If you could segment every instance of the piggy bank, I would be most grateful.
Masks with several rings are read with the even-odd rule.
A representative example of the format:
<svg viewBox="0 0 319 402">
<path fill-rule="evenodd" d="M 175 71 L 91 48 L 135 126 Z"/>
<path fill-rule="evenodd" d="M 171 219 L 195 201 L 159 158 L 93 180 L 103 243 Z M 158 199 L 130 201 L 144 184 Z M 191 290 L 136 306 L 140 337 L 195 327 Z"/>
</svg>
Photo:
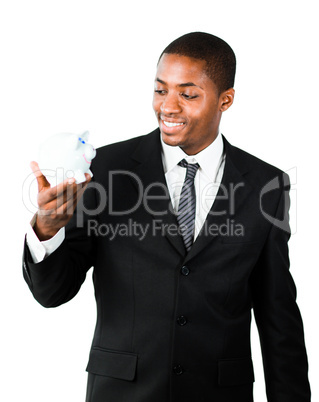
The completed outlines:
<svg viewBox="0 0 319 402">
<path fill-rule="evenodd" d="M 39 155 L 38 162 L 40 169 L 51 185 L 55 185 L 68 178 L 74 177 L 77 183 L 84 182 L 86 179 L 84 174 L 89 173 L 92 177 L 93 175 L 90 169 L 92 159 L 96 156 L 96 151 L 92 145 L 88 143 L 87 144 L 89 133 L 90 132 L 86 131 L 80 135 L 69 133 L 65 133 L 55 134 L 41 144 L 39 148 Z"/>
</svg>

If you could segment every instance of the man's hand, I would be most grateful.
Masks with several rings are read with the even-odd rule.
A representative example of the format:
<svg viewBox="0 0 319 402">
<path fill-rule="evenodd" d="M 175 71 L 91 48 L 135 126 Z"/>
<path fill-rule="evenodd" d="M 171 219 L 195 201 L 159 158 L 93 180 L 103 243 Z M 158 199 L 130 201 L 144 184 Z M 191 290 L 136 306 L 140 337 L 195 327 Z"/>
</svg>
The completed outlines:
<svg viewBox="0 0 319 402">
<path fill-rule="evenodd" d="M 85 174 L 86 178 L 85 182 L 76 185 L 74 178 L 65 180 L 61 183 L 54 187 L 52 187 L 40 170 L 38 164 L 35 162 L 31 162 L 30 166 L 37 180 L 38 186 L 38 204 L 39 208 L 37 214 L 34 230 L 40 241 L 47 240 L 51 238 L 63 227 L 68 223 L 72 216 L 79 200 L 82 196 L 91 178 L 89 174 Z"/>
</svg>

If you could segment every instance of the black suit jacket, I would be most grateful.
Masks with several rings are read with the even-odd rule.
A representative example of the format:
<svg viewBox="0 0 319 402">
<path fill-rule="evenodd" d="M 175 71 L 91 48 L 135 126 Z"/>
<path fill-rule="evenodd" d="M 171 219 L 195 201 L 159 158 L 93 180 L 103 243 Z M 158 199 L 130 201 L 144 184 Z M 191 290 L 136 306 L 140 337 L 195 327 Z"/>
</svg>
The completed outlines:
<svg viewBox="0 0 319 402">
<path fill-rule="evenodd" d="M 295 300 L 296 290 L 289 269 L 287 219 L 289 183 L 283 172 L 232 146 L 224 139 L 226 160 L 222 183 L 212 209 L 202 230 L 188 254 L 185 250 L 170 203 L 162 165 L 158 128 L 151 134 L 99 149 L 92 165 L 94 179 L 67 228 L 65 242 L 43 262 L 33 264 L 26 245 L 24 260 L 24 276 L 35 298 L 45 307 L 55 307 L 70 300 L 79 290 L 88 270 L 92 265 L 97 307 L 97 322 L 87 369 L 88 373 L 87 402 L 251 402 L 254 378 L 250 342 L 251 311 L 253 307 L 260 336 L 268 398 L 270 402 L 310 402 L 310 393 L 307 375 L 308 368 L 301 317 Z"/>
</svg>

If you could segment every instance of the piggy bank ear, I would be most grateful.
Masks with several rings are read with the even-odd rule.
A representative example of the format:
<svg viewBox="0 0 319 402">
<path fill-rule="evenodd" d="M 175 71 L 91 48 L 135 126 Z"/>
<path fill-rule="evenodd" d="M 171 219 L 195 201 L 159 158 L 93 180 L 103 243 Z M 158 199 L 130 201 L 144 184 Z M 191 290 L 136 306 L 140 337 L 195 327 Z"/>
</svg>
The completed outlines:
<svg viewBox="0 0 319 402">
<path fill-rule="evenodd" d="M 87 142 L 89 138 L 89 131 L 86 131 L 80 135 L 81 138 Z"/>
<path fill-rule="evenodd" d="M 68 147 L 73 150 L 77 148 L 80 143 L 79 138 L 77 135 L 71 135 L 68 139 Z"/>
</svg>

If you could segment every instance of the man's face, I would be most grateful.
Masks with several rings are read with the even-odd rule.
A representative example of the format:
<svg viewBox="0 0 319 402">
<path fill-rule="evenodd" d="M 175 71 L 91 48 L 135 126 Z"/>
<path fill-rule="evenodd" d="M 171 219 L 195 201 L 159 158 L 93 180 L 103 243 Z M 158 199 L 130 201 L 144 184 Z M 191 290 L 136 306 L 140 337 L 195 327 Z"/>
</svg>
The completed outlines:
<svg viewBox="0 0 319 402">
<path fill-rule="evenodd" d="M 196 154 L 213 142 L 217 135 L 222 112 L 228 108 L 232 102 L 225 108 L 225 93 L 219 94 L 216 86 L 213 82 L 206 74 L 204 70 L 207 62 L 204 61 L 174 54 L 164 54 L 160 60 L 158 66 L 155 81 L 155 89 L 153 101 L 153 107 L 157 117 L 163 141 L 168 145 L 181 147 L 186 154 L 191 155 Z"/>
</svg>

